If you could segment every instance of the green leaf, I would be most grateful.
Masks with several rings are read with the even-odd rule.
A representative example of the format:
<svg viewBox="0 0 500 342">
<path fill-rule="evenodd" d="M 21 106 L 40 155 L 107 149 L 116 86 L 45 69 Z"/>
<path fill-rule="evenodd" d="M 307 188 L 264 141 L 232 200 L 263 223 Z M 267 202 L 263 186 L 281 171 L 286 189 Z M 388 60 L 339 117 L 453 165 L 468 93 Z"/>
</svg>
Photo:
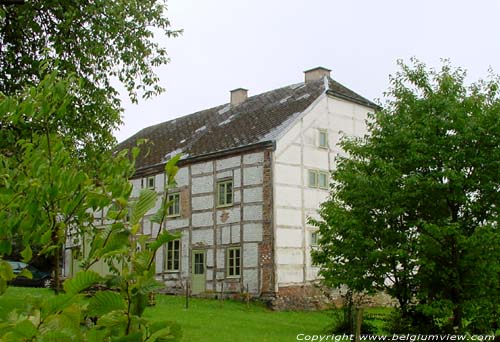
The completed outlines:
<svg viewBox="0 0 500 342">
<path fill-rule="evenodd" d="M 182 337 L 182 330 L 181 326 L 177 323 L 172 321 L 160 321 L 158 322 L 154 322 L 149 325 L 149 329 L 151 333 L 149 340 L 159 342 L 176 341 L 181 341 Z"/>
<path fill-rule="evenodd" d="M 168 242 L 178 239 L 180 236 L 180 234 L 173 234 L 166 230 L 164 230 L 158 237 L 156 240 L 149 244 L 149 248 L 154 251 L 155 251 L 163 245 Z"/>
<path fill-rule="evenodd" d="M 131 301 L 131 310 L 130 310 L 132 314 L 141 317 L 148 304 L 148 294 L 141 291 L 132 296 Z"/>
<path fill-rule="evenodd" d="M 164 206 L 163 206 L 159 208 L 159 209 L 154 215 L 149 218 L 151 222 L 159 224 L 161 224 L 165 218 L 167 214 L 167 208 Z M 173 202 L 172 200 L 171 202 Z"/>
<path fill-rule="evenodd" d="M 22 271 L 16 276 L 21 277 L 25 277 L 29 279 L 32 279 L 33 277 L 32 272 L 27 268 L 23 268 L 25 269 L 20 270 Z"/>
<path fill-rule="evenodd" d="M 77 294 L 93 285 L 94 285 L 102 281 L 103 279 L 99 274 L 93 271 L 88 270 L 86 271 L 81 271 L 77 273 L 74 277 L 65 281 L 63 286 L 66 293 L 71 294 Z"/>
<path fill-rule="evenodd" d="M 138 342 L 143 341 L 143 333 L 139 331 L 128 335 L 126 336 L 115 337 L 111 339 L 111 341 L 116 342 Z"/>
<path fill-rule="evenodd" d="M 141 192 L 138 200 L 133 207 L 130 220 L 130 223 L 132 226 L 137 224 L 149 210 L 153 208 L 156 202 L 157 197 L 157 193 L 155 191 L 148 189 L 143 189 Z"/>
<path fill-rule="evenodd" d="M 0 279 L 7 281 L 8 281 L 14 278 L 14 274 L 12 270 L 11 266 L 8 262 L 1 260 L 0 261 Z"/>
<path fill-rule="evenodd" d="M 108 313 L 114 311 L 126 311 L 126 304 L 124 300 L 120 294 L 116 292 L 110 291 L 99 291 L 90 299 L 90 303 L 88 309 L 89 315 L 92 316 L 99 317 L 103 316 Z"/>
<path fill-rule="evenodd" d="M 105 337 L 108 332 L 107 331 L 103 329 L 99 329 L 98 327 L 93 327 L 92 329 L 88 330 L 86 334 L 85 335 L 87 339 L 88 342 L 100 342 L 104 341 Z"/>
<path fill-rule="evenodd" d="M 22 261 L 28 263 L 30 260 L 31 262 L 32 254 L 32 250 L 30 246 L 31 245 L 27 245 L 23 251 L 21 253 L 22 259 L 23 257 Z"/>
<path fill-rule="evenodd" d="M 135 254 L 133 259 L 134 269 L 138 274 L 141 274 L 148 269 L 148 267 L 153 256 L 153 254 L 150 250 L 146 249 L 136 253 Z"/>
<path fill-rule="evenodd" d="M 57 313 L 63 310 L 67 307 L 73 304 L 76 298 L 74 294 L 65 293 L 52 297 L 48 299 L 44 299 L 43 303 L 41 306 L 42 312 L 42 316 L 44 319 L 49 316 Z"/>
<path fill-rule="evenodd" d="M 10 329 L 11 331 L 7 334 L 3 336 L 2 341 L 18 341 L 29 340 L 33 338 L 37 334 L 37 330 L 33 323 L 27 319 L 25 319 L 18 322 L 12 327 Z"/>
<path fill-rule="evenodd" d="M 178 161 L 179 161 L 182 156 L 182 154 L 177 154 L 169 160 L 167 162 L 165 166 L 165 172 L 167 176 L 166 181 L 167 179 L 167 183 L 165 187 L 167 188 L 175 186 L 175 177 L 179 169 L 177 166 Z"/>
<path fill-rule="evenodd" d="M 8 287 L 8 284 L 6 280 L 2 278 L 0 278 L 0 295 L 3 295 L 6 291 Z"/>
<path fill-rule="evenodd" d="M 98 319 L 97 324 L 97 325 L 102 326 L 108 328 L 121 327 L 125 327 L 127 321 L 127 317 L 125 313 L 121 310 L 115 310 L 104 315 Z"/>
<path fill-rule="evenodd" d="M 39 329 L 41 333 L 42 340 L 47 341 L 57 341 L 61 340 L 64 334 L 66 336 L 64 340 L 73 340 L 77 341 L 81 340 L 81 330 L 80 326 L 81 316 L 81 310 L 80 305 L 76 303 L 72 303 L 61 311 L 45 318 Z M 52 335 L 56 332 L 62 335 Z"/>
<path fill-rule="evenodd" d="M 37 341 L 44 342 L 48 342 L 71 341 L 75 341 L 75 336 L 73 331 L 66 329 L 65 329 L 58 323 L 57 325 L 53 325 L 54 329 L 53 330 L 49 330 L 42 334 L 37 340 Z"/>
<path fill-rule="evenodd" d="M 163 287 L 163 284 L 155 279 L 150 277 L 149 277 L 144 280 L 138 283 L 137 289 L 139 294 L 140 293 L 146 295 L 148 295 L 155 290 L 157 290 Z"/>
<path fill-rule="evenodd" d="M 11 242 L 7 240 L 0 240 L 0 254 L 3 255 L 7 255 L 11 253 L 12 247 Z"/>
</svg>

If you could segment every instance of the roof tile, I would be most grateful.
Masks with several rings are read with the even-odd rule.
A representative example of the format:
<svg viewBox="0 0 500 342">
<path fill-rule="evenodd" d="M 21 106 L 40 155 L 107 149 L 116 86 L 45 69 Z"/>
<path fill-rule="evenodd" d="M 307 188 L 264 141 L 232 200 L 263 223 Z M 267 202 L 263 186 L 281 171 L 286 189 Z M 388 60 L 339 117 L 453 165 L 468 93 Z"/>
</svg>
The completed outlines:
<svg viewBox="0 0 500 342">
<path fill-rule="evenodd" d="M 306 109 L 325 91 L 332 95 L 347 99 L 371 107 L 377 106 L 330 78 L 328 84 L 329 90 L 325 89 L 326 82 L 322 79 L 316 81 L 291 85 L 250 97 L 236 107 L 227 104 L 204 110 L 182 117 L 145 128 L 118 145 L 116 149 L 125 149 L 133 147 L 139 139 L 148 139 L 149 143 L 141 146 L 142 152 L 135 163 L 138 170 L 163 163 L 177 153 L 183 153 L 188 159 L 212 153 L 245 146 L 269 140 L 274 140 L 279 134 L 295 117 Z"/>
</svg>

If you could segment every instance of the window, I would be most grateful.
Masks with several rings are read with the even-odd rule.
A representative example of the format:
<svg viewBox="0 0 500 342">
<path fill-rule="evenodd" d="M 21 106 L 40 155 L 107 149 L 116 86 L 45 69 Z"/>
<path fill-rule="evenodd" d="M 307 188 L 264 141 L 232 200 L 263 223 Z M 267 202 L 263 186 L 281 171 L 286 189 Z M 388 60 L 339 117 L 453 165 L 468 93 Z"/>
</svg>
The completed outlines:
<svg viewBox="0 0 500 342">
<path fill-rule="evenodd" d="M 205 272 L 205 260 L 204 262 L 205 257 L 205 253 L 202 251 L 194 251 L 193 254 L 193 273 L 199 275 L 203 275 Z"/>
<path fill-rule="evenodd" d="M 217 206 L 221 207 L 222 206 L 229 206 L 233 204 L 233 182 L 232 180 L 228 180 L 226 181 L 222 181 L 217 183 Z"/>
<path fill-rule="evenodd" d="M 309 187 L 317 187 L 318 185 L 318 171 L 316 170 L 309 170 L 308 173 L 308 183 Z"/>
<path fill-rule="evenodd" d="M 241 249 L 238 247 L 234 248 L 229 248 L 227 251 L 227 276 L 230 277 L 239 277 L 241 273 Z"/>
<path fill-rule="evenodd" d="M 166 246 L 166 270 L 169 271 L 178 271 L 179 269 L 180 244 L 180 240 L 178 238 L 177 240 L 169 241 Z"/>
<path fill-rule="evenodd" d="M 155 187 L 155 177 L 153 176 L 149 176 L 151 177 L 147 177 L 147 188 L 150 189 L 154 189 Z"/>
<path fill-rule="evenodd" d="M 314 247 L 318 246 L 319 237 L 319 233 L 316 231 L 312 232 L 311 233 L 310 247 Z"/>
<path fill-rule="evenodd" d="M 168 194 L 167 197 L 167 201 L 172 203 L 171 204 L 167 210 L 167 216 L 171 217 L 180 216 L 180 193 L 178 192 L 176 193 Z"/>
<path fill-rule="evenodd" d="M 308 186 L 311 187 L 315 188 L 328 189 L 329 187 L 329 173 L 325 171 L 312 170 L 308 170 Z"/>
<path fill-rule="evenodd" d="M 320 171 L 319 174 L 318 183 L 318 187 L 324 189 L 328 189 L 329 186 L 328 181 L 328 173 L 326 172 Z"/>
<path fill-rule="evenodd" d="M 319 130 L 319 147 L 322 148 L 328 148 L 328 132 L 325 130 Z"/>
<path fill-rule="evenodd" d="M 311 231 L 310 234 L 310 247 L 312 251 L 314 251 L 318 249 L 320 236 L 319 231 Z M 311 266 L 314 267 L 319 267 L 322 265 L 315 263 L 312 259 L 312 254 L 311 257 Z"/>
</svg>

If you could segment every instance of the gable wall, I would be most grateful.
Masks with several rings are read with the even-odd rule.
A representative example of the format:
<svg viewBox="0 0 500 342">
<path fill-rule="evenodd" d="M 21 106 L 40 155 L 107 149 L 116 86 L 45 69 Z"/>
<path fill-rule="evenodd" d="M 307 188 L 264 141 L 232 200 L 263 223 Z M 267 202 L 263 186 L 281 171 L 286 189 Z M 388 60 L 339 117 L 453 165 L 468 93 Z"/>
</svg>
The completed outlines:
<svg viewBox="0 0 500 342">
<path fill-rule="evenodd" d="M 307 217 L 318 218 L 317 210 L 320 204 L 328 198 L 328 190 L 309 187 L 308 182 L 308 170 L 328 171 L 334 169 L 336 155 L 343 153 L 337 145 L 341 135 L 356 136 L 363 136 L 366 132 L 365 115 L 372 110 L 366 107 L 324 95 L 321 99 L 314 104 L 307 113 L 300 118 L 277 142 L 273 165 L 274 171 L 273 175 L 274 197 L 276 273 L 277 278 L 276 291 L 281 287 L 305 284 L 317 278 L 318 268 L 311 265 L 310 253 L 311 249 L 311 233 L 316 229 L 307 223 Z M 328 149 L 318 147 L 319 137 L 319 129 L 328 130 Z"/>
</svg>

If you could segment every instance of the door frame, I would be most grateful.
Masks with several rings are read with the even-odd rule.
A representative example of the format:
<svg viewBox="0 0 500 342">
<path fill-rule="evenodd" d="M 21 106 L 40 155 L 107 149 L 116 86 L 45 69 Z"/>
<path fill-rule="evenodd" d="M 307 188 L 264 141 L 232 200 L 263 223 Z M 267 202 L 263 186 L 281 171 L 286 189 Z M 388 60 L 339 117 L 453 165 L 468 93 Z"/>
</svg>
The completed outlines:
<svg viewBox="0 0 500 342">
<path fill-rule="evenodd" d="M 191 270 L 190 274 L 191 278 L 191 294 L 198 294 L 206 291 L 206 250 L 204 249 L 192 249 L 191 252 Z M 196 274 L 195 271 L 195 255 L 198 254 L 202 254 L 203 256 L 203 274 Z M 192 290 L 196 289 L 195 288 L 194 284 L 196 275 L 199 279 L 195 280 L 200 282 L 201 284 L 201 278 L 203 279 L 202 283 L 203 285 L 198 287 L 202 287 L 201 291 L 196 290 L 196 292 Z"/>
</svg>

